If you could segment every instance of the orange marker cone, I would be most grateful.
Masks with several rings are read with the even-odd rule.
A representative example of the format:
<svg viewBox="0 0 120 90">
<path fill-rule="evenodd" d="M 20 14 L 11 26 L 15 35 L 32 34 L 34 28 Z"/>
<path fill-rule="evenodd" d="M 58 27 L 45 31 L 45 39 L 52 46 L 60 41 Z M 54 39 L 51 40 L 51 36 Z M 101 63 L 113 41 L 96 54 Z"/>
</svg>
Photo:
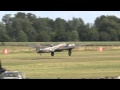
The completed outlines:
<svg viewBox="0 0 120 90">
<path fill-rule="evenodd" d="M 100 51 L 104 51 L 103 47 L 99 47 L 98 50 Z"/>
<path fill-rule="evenodd" d="M 8 54 L 8 52 L 9 54 L 8 49 L 4 49 L 3 52 L 3 54 Z"/>
</svg>

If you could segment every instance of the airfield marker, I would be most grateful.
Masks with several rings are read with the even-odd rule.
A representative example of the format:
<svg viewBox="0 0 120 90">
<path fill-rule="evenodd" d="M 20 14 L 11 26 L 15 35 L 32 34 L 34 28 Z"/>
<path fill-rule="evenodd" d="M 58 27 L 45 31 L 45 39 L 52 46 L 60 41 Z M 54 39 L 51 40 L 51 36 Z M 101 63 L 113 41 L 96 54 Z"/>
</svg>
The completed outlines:
<svg viewBox="0 0 120 90">
<path fill-rule="evenodd" d="M 104 50 L 103 47 L 99 47 L 98 49 L 99 51 L 103 51 Z"/>
<path fill-rule="evenodd" d="M 8 54 L 8 49 L 4 49 L 3 52 L 4 54 Z"/>
</svg>

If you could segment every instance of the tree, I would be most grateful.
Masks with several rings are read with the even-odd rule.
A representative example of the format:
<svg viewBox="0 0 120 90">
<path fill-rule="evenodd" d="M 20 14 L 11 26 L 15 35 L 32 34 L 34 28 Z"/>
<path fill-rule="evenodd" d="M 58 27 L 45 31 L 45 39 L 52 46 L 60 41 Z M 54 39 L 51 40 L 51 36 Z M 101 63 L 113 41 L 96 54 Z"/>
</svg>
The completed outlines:
<svg viewBox="0 0 120 90">
<path fill-rule="evenodd" d="M 83 20 L 81 18 L 77 18 L 73 17 L 73 19 L 67 21 L 61 18 L 57 18 L 54 20 L 53 20 L 49 18 L 40 18 L 42 17 L 37 18 L 35 14 L 29 13 L 26 14 L 22 12 L 18 12 L 14 17 L 11 17 L 11 14 L 7 14 L 3 16 L 2 21 L 4 23 L 0 24 L 0 40 L 9 41 L 27 41 L 31 42 L 40 41 L 99 41 L 97 40 L 106 41 L 116 41 L 120 40 L 120 19 L 115 16 L 108 16 L 102 15 L 99 17 L 97 17 L 93 26 L 90 25 L 90 23 L 85 24 Z"/>
<path fill-rule="evenodd" d="M 90 30 L 89 25 L 85 25 L 80 27 L 79 26 L 78 32 L 79 36 L 79 40 L 82 41 L 89 41 L 89 36 L 88 38 Z"/>
<path fill-rule="evenodd" d="M 110 35 L 111 39 L 111 41 L 117 41 L 118 39 L 117 29 L 116 31 L 114 28 L 109 27 L 107 28 L 106 29 L 107 33 Z"/>
<path fill-rule="evenodd" d="M 48 42 L 52 39 L 51 38 L 48 32 L 44 31 L 42 31 L 38 34 L 37 39 L 37 41 L 40 42 Z"/>
<path fill-rule="evenodd" d="M 55 40 L 56 32 L 51 31 L 53 32 L 48 32 L 50 36 L 51 40 L 50 41 L 54 42 Z"/>
<path fill-rule="evenodd" d="M 101 39 L 104 40 L 107 40 L 110 41 L 108 40 L 115 41 L 119 40 L 119 36 L 118 32 L 120 31 L 118 31 L 120 27 L 120 19 L 115 16 L 106 16 L 102 15 L 101 17 L 97 17 L 95 21 L 95 26 L 98 30 L 100 34 L 101 38 L 100 36 L 100 41 Z M 108 36 L 102 37 L 106 34 Z M 101 31 L 102 32 L 104 35 L 101 35 Z M 106 39 L 104 38 L 106 37 Z"/>
<path fill-rule="evenodd" d="M 91 41 L 99 41 L 99 33 L 97 29 L 93 27 L 90 29 L 88 36 L 90 42 Z"/>
<path fill-rule="evenodd" d="M 77 31 L 74 31 L 70 32 L 68 37 L 69 39 L 69 41 L 79 41 L 79 36 Z"/>
<path fill-rule="evenodd" d="M 6 42 L 10 41 L 11 38 L 10 38 L 6 32 L 4 25 L 1 23 L 0 24 L 0 42 Z"/>
<path fill-rule="evenodd" d="M 18 42 L 27 42 L 28 40 L 28 38 L 25 32 L 21 30 L 21 31 L 18 32 L 16 40 Z"/>
<path fill-rule="evenodd" d="M 33 42 L 36 41 L 37 35 L 38 34 L 35 29 L 32 25 L 30 21 L 26 19 L 24 20 L 23 18 L 20 22 L 22 27 L 22 29 L 26 34 L 28 38 L 28 41 L 32 42 L 31 41 Z"/>
<path fill-rule="evenodd" d="M 120 30 L 118 30 L 116 31 L 118 36 L 118 40 L 120 41 Z"/>
<path fill-rule="evenodd" d="M 19 13 L 15 14 L 16 19 L 17 18 L 26 19 L 26 14 L 22 12 L 17 12 Z"/>
<path fill-rule="evenodd" d="M 21 27 L 20 19 L 16 18 L 13 18 L 12 21 L 12 28 L 10 32 L 9 33 L 12 39 L 12 41 L 16 41 L 17 36 L 18 32 L 22 30 L 22 25 Z"/>
<path fill-rule="evenodd" d="M 2 21 L 6 24 L 10 23 L 11 15 L 12 14 L 5 14 L 2 19 Z"/>
<path fill-rule="evenodd" d="M 58 18 L 56 18 L 54 26 L 54 29 L 59 31 L 60 30 L 65 30 L 66 28 L 67 23 L 64 19 Z"/>
<path fill-rule="evenodd" d="M 56 32 L 55 41 L 67 41 L 67 38 L 66 33 L 64 29 L 60 29 L 60 30 Z"/>
<path fill-rule="evenodd" d="M 78 29 L 79 28 L 84 25 L 84 21 L 80 18 L 74 18 L 73 16 L 73 19 L 68 21 L 67 26 L 67 31 L 73 31 L 73 30 L 77 31 Z"/>
<path fill-rule="evenodd" d="M 100 41 L 110 41 L 111 39 L 110 35 L 107 33 L 103 31 L 101 32 L 100 33 Z"/>
<path fill-rule="evenodd" d="M 31 13 L 27 13 L 27 15 L 26 16 L 29 21 L 32 22 L 37 19 L 36 15 Z"/>
</svg>

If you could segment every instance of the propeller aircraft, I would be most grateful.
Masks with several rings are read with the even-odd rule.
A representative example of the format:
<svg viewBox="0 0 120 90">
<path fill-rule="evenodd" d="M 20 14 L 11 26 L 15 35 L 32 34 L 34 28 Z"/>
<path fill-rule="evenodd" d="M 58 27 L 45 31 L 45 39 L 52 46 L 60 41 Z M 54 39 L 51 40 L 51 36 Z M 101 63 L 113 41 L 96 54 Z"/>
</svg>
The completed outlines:
<svg viewBox="0 0 120 90">
<path fill-rule="evenodd" d="M 71 44 L 61 43 L 56 45 L 52 44 L 49 46 L 41 47 L 43 46 L 35 46 L 36 50 L 36 52 L 41 54 L 42 53 L 51 53 L 51 57 L 52 55 L 53 57 L 55 52 L 60 52 L 64 50 L 68 50 L 68 54 L 70 57 L 72 53 L 72 49 L 76 48 L 75 47 L 75 44 Z"/>
</svg>

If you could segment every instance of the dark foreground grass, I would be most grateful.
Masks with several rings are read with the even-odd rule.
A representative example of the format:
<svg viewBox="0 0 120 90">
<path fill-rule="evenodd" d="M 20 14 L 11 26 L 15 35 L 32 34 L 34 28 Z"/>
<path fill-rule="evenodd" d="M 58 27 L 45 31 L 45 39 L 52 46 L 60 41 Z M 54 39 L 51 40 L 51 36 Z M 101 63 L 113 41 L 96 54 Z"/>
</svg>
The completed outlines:
<svg viewBox="0 0 120 90">
<path fill-rule="evenodd" d="M 50 56 L 50 53 L 47 53 L 40 55 L 34 52 L 24 53 L 10 53 L 6 55 L 2 54 L 0 54 L 0 58 L 2 61 L 4 69 L 5 68 L 11 70 L 16 70 L 21 71 L 25 73 L 27 78 L 46 79 L 52 79 L 63 78 L 67 79 L 76 78 L 92 78 L 109 77 L 115 77 L 120 75 L 120 50 L 116 50 L 112 51 L 105 51 L 101 52 L 97 51 L 73 51 L 72 56 L 68 57 L 67 52 L 61 52 L 55 53 L 55 56 L 53 57 Z"/>
</svg>

